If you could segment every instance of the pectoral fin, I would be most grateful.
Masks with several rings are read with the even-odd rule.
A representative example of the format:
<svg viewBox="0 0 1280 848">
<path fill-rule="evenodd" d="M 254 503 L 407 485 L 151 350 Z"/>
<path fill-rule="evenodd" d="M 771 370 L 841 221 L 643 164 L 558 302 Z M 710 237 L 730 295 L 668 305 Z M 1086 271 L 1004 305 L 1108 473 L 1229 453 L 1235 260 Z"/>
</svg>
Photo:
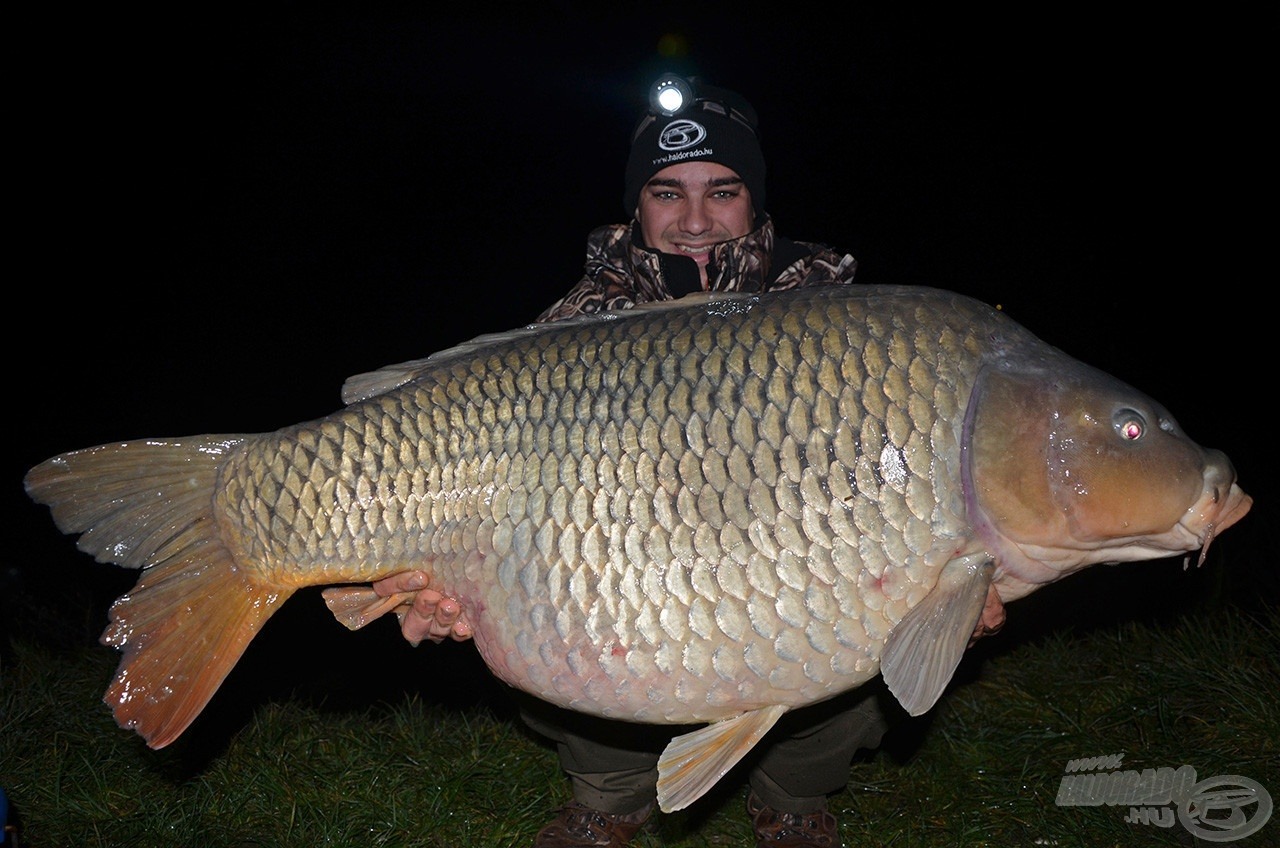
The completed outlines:
<svg viewBox="0 0 1280 848">
<path fill-rule="evenodd" d="M 669 812 L 685 808 L 704 794 L 759 741 L 787 710 L 786 706 L 774 705 L 710 724 L 693 732 L 676 737 L 667 745 L 658 762 L 657 797 L 661 811 Z"/>
<path fill-rule="evenodd" d="M 938 583 L 926 597 L 902 619 L 889 635 L 881 660 L 881 672 L 890 690 L 908 713 L 914 716 L 923 714 L 935 704 L 950 681 L 969 642 L 982 611 L 995 567 L 986 555 L 972 555 L 947 563 Z"/>
<path fill-rule="evenodd" d="M 351 630 L 358 630 L 400 605 L 411 601 L 417 592 L 401 592 L 385 597 L 379 596 L 371 587 L 347 586 L 327 588 L 321 593 L 325 603 L 338 621 Z"/>
</svg>

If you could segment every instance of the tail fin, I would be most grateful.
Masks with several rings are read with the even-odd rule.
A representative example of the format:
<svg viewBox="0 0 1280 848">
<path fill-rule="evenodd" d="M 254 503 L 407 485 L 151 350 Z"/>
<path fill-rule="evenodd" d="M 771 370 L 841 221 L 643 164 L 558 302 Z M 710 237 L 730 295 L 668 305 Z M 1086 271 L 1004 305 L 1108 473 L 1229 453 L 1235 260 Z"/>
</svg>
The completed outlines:
<svg viewBox="0 0 1280 848">
<path fill-rule="evenodd" d="M 122 651 L 124 656 L 105 698 L 121 727 L 136 729 L 153 749 L 170 744 L 195 719 L 270 615 L 292 594 L 293 588 L 262 585 L 240 568 L 219 535 L 214 509 L 218 469 L 244 436 L 221 435 L 112 444 L 59 455 L 33 468 L 25 477 L 25 489 L 34 500 L 50 506 L 55 523 L 64 533 L 80 533 L 76 547 L 101 561 L 143 570 L 137 586 L 111 606 L 111 622 L 100 639 Z"/>
</svg>

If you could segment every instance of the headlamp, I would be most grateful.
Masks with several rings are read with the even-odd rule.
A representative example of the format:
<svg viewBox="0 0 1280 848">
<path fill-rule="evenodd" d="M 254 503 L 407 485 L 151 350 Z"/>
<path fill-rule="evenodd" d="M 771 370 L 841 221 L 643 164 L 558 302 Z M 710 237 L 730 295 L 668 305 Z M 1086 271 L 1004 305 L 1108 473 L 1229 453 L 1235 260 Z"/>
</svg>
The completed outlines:
<svg viewBox="0 0 1280 848">
<path fill-rule="evenodd" d="M 694 99 L 693 87 L 689 81 L 679 76 L 669 74 L 661 77 L 651 86 L 649 94 L 649 105 L 652 115 L 674 116 L 693 103 Z"/>
</svg>

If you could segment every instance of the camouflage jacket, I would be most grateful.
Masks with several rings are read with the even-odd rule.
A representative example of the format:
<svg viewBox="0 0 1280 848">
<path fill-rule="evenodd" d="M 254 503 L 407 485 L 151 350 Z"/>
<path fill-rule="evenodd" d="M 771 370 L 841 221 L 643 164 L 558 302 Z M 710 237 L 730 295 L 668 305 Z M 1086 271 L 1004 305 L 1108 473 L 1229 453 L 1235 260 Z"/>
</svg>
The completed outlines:
<svg viewBox="0 0 1280 848">
<path fill-rule="evenodd" d="M 638 303 L 671 299 L 701 288 L 695 263 L 687 257 L 661 253 L 633 242 L 633 224 L 609 224 L 593 230 L 589 237 L 584 276 L 566 295 L 539 314 L 537 321 L 553 321 L 585 313 L 630 308 Z M 820 244 L 794 241 L 776 236 L 771 217 L 762 226 L 740 238 L 715 245 L 708 266 L 710 289 L 725 291 L 772 291 L 817 284 L 846 284 L 852 282 L 857 266 L 856 259 Z"/>
</svg>

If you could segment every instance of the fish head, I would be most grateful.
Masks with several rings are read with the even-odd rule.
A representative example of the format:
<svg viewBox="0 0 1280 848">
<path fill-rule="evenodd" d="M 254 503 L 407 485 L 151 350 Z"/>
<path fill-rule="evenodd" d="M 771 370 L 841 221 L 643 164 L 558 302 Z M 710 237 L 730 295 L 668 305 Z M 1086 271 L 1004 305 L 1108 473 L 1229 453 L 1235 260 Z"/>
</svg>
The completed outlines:
<svg viewBox="0 0 1280 848">
<path fill-rule="evenodd" d="M 1064 356 L 1048 358 L 1049 368 L 991 367 L 979 376 L 966 418 L 965 498 L 979 536 L 996 558 L 1003 595 L 1007 601 L 1091 564 L 1148 560 L 1201 550 L 1200 562 L 1213 537 L 1244 517 L 1253 501 L 1237 484 L 1235 469 L 1222 451 L 1203 448 L 1190 438 L 1161 404 L 1108 374 Z"/>
</svg>

